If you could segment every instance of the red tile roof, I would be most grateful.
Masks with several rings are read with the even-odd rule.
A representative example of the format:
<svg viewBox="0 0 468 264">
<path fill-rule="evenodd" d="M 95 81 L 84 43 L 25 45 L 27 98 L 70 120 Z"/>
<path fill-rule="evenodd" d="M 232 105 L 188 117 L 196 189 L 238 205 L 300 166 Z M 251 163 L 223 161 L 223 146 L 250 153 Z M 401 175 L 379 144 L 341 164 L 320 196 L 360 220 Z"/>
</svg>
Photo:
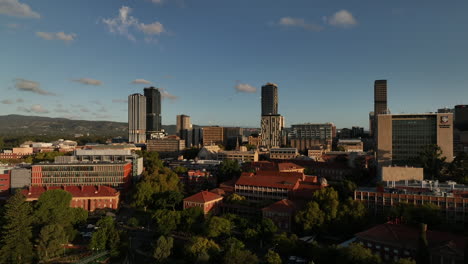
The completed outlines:
<svg viewBox="0 0 468 264">
<path fill-rule="evenodd" d="M 296 211 L 298 209 L 296 204 L 292 201 L 287 199 L 283 199 L 283 200 L 277 202 L 270 205 L 266 207 L 262 208 L 262 211 L 281 212 L 292 213 Z"/>
<path fill-rule="evenodd" d="M 203 191 L 196 194 L 186 198 L 183 200 L 186 201 L 200 203 L 206 203 L 212 201 L 218 200 L 223 198 L 223 197 L 217 194 L 211 192 L 205 191 Z"/>
<path fill-rule="evenodd" d="M 223 196 L 226 195 L 226 191 L 223 189 L 219 188 L 215 188 L 215 189 L 210 190 L 210 192 L 215 193 L 215 194 Z"/>
<path fill-rule="evenodd" d="M 291 178 L 302 179 L 304 175 L 303 173 L 297 172 L 288 172 L 270 171 L 258 171 L 256 175 L 258 176 L 271 177 L 278 177 Z"/>
<path fill-rule="evenodd" d="M 298 170 L 303 169 L 305 168 L 294 163 L 288 162 L 284 162 L 286 163 L 279 163 L 278 166 L 279 171 L 288 170 L 292 170 L 290 169 Z"/>
<path fill-rule="evenodd" d="M 402 248 L 406 248 L 416 250 L 418 246 L 419 233 L 419 229 L 404 225 L 399 224 L 385 223 L 356 234 L 356 237 L 360 239 L 371 241 L 385 245 L 389 245 Z M 463 252 L 465 245 L 465 238 L 461 235 L 457 235 L 445 232 L 433 231 L 428 230 L 426 235 L 430 248 L 434 247 L 438 247 L 446 245 L 453 246 L 457 251 Z"/>
<path fill-rule="evenodd" d="M 23 195 L 28 199 L 38 199 L 42 194 L 48 190 L 52 190 L 61 189 L 66 191 L 72 194 L 72 197 L 114 197 L 119 195 L 118 191 L 111 187 L 105 186 L 54 186 L 46 187 L 36 186 L 32 186 L 27 189 L 22 190 Z"/>
<path fill-rule="evenodd" d="M 264 177 L 256 175 L 247 176 L 243 175 L 237 180 L 236 185 L 258 186 L 261 187 L 271 187 L 278 188 L 293 189 L 297 187 L 300 178 L 295 177 L 275 176 Z"/>
</svg>

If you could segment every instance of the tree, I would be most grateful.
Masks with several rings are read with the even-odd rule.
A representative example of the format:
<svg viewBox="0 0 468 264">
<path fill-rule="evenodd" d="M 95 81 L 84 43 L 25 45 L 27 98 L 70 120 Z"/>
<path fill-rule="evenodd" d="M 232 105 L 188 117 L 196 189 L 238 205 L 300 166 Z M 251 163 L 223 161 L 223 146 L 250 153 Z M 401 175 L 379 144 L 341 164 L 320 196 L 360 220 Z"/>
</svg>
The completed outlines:
<svg viewBox="0 0 468 264">
<path fill-rule="evenodd" d="M 31 242 L 32 234 L 32 212 L 30 204 L 24 200 L 25 198 L 21 191 L 18 191 L 6 202 L 4 214 L 4 224 L 2 227 L 0 241 L 0 263 L 31 263 L 33 256 L 33 247 Z"/>
<path fill-rule="evenodd" d="M 154 192 L 151 183 L 148 181 L 143 180 L 139 182 L 138 182 L 135 187 L 135 191 L 133 195 L 133 203 L 132 201 L 133 206 L 139 207 L 143 207 L 145 211 L 152 200 L 152 196 Z"/>
<path fill-rule="evenodd" d="M 235 193 L 233 193 L 226 197 L 226 202 L 229 203 L 243 205 L 247 204 L 246 197 Z"/>
<path fill-rule="evenodd" d="M 204 222 L 205 220 L 203 210 L 199 207 L 189 207 L 191 208 L 184 209 L 181 213 L 180 229 L 183 231 L 192 233 L 196 234 L 200 234 L 201 233 L 204 226 Z"/>
<path fill-rule="evenodd" d="M 265 258 L 265 262 L 268 264 L 281 264 L 282 262 L 281 258 L 278 253 L 277 253 L 272 250 L 268 250 L 268 251 L 264 258 Z"/>
<path fill-rule="evenodd" d="M 39 225 L 48 224 L 60 224 L 64 226 L 72 223 L 74 215 L 70 207 L 70 203 L 73 196 L 70 193 L 60 189 L 53 190 L 49 190 L 45 192 L 40 196 L 36 205 L 35 217 Z"/>
<path fill-rule="evenodd" d="M 255 264 L 259 262 L 258 257 L 248 250 L 245 249 L 233 248 L 229 250 L 228 250 L 225 255 L 223 261 L 224 264 L 245 264 L 247 263 L 251 264 Z"/>
<path fill-rule="evenodd" d="M 297 249 L 299 240 L 298 241 L 298 237 L 294 234 L 293 234 L 288 237 L 287 233 L 283 233 L 275 235 L 273 239 L 273 244 L 275 244 L 275 247 L 280 254 L 283 255 L 287 256 L 294 255 L 294 250 Z"/>
<path fill-rule="evenodd" d="M 320 209 L 324 212 L 325 222 L 325 223 L 329 223 L 336 218 L 338 210 L 339 203 L 338 194 L 334 189 L 330 187 L 331 188 L 324 188 L 314 192 L 313 195 L 313 201 L 314 201 L 318 204 Z"/>
<path fill-rule="evenodd" d="M 127 220 L 127 224 L 132 227 L 137 227 L 139 226 L 139 222 L 137 218 L 133 217 L 132 217 Z"/>
<path fill-rule="evenodd" d="M 154 203 L 157 209 L 158 208 L 168 208 L 166 207 L 172 208 L 173 211 L 175 211 L 175 206 L 180 203 L 184 197 L 183 196 L 180 192 L 176 191 L 167 191 L 160 193 L 156 193 L 153 197 Z"/>
<path fill-rule="evenodd" d="M 449 177 L 457 182 L 465 184 L 468 184 L 468 153 L 464 152 L 461 152 L 456 154 L 456 156 L 452 162 L 447 166 L 447 172 Z"/>
<path fill-rule="evenodd" d="M 89 247 L 94 250 L 99 250 L 110 249 L 111 256 L 115 256 L 119 254 L 119 250 L 120 236 L 118 231 L 115 227 L 115 222 L 113 218 L 109 216 L 106 216 L 98 221 L 96 225 L 99 229 L 93 233 Z"/>
<path fill-rule="evenodd" d="M 241 169 L 239 163 L 235 160 L 223 160 L 219 166 L 218 182 L 222 182 L 230 180 L 234 178 L 238 178 L 239 177 L 241 173 Z"/>
<path fill-rule="evenodd" d="M 268 242 L 272 240 L 273 236 L 273 234 L 277 232 L 278 228 L 277 227 L 271 219 L 267 218 L 262 218 L 261 222 L 257 225 L 257 230 L 256 230 L 259 236 L 260 240 L 260 247 L 263 247 L 263 242 Z"/>
<path fill-rule="evenodd" d="M 376 264 L 381 263 L 381 260 L 379 256 L 372 253 L 373 252 L 369 249 L 365 248 L 359 244 L 354 243 L 342 250 L 346 263 L 359 264 Z"/>
<path fill-rule="evenodd" d="M 420 235 L 418 241 L 418 246 L 416 254 L 416 262 L 417 264 L 430 263 L 430 252 L 427 239 L 426 237 L 426 233 L 427 225 L 426 225 L 422 223 L 420 225 Z"/>
<path fill-rule="evenodd" d="M 211 257 L 219 253 L 220 251 L 220 247 L 212 240 L 202 237 L 195 237 L 191 238 L 185 249 L 189 256 L 190 256 L 197 262 L 208 262 L 210 258 Z"/>
<path fill-rule="evenodd" d="M 401 258 L 394 264 L 416 264 L 416 261 L 412 260 L 414 259 L 408 258 Z"/>
<path fill-rule="evenodd" d="M 64 229 L 61 225 L 53 224 L 51 225 L 47 225 L 42 228 L 39 235 L 37 248 L 39 259 L 46 262 L 55 257 L 59 256 L 63 251 L 63 244 L 67 244 L 67 236 Z"/>
<path fill-rule="evenodd" d="M 210 237 L 217 237 L 221 235 L 229 235 L 231 232 L 232 226 L 231 222 L 227 219 L 215 216 L 213 216 L 208 220 L 207 229 L 207 236 Z"/>
<path fill-rule="evenodd" d="M 314 232 L 321 230 L 325 222 L 325 214 L 320 208 L 317 202 L 313 201 L 307 204 L 305 209 L 298 212 L 295 217 L 295 222 L 301 226 L 302 230 L 307 231 L 305 232 L 316 231 Z"/>
<path fill-rule="evenodd" d="M 173 238 L 171 237 L 160 236 L 156 242 L 153 254 L 153 256 L 158 262 L 158 263 L 163 261 L 167 259 L 171 254 L 171 251 L 173 247 Z"/>
<path fill-rule="evenodd" d="M 418 162 L 424 169 L 425 178 L 433 180 L 439 179 L 442 169 L 445 163 L 446 157 L 443 157 L 441 148 L 437 145 L 426 145 L 419 154 Z"/>
<path fill-rule="evenodd" d="M 363 203 L 352 199 L 348 198 L 345 202 L 340 204 L 338 213 L 337 214 L 337 218 L 335 222 L 334 229 L 341 233 L 353 234 L 366 224 L 367 217 L 367 210 Z"/>
<path fill-rule="evenodd" d="M 162 234 L 163 235 L 167 235 L 174 230 L 176 230 L 179 223 L 180 223 L 180 219 L 181 215 L 179 211 L 173 211 L 165 209 L 161 209 L 156 211 L 153 215 L 153 219 L 155 220 L 156 226 L 158 233 Z"/>
</svg>

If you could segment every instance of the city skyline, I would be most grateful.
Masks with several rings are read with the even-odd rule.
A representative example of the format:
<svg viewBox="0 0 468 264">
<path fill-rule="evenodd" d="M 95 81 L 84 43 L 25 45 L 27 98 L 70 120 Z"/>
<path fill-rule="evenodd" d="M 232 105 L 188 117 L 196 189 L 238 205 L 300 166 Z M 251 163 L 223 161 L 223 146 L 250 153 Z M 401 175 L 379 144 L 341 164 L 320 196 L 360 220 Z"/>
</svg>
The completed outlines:
<svg viewBox="0 0 468 264">
<path fill-rule="evenodd" d="M 257 5 L 242 1 L 235 5 L 210 1 L 162 1 L 158 4 L 150 1 L 115 1 L 62 3 L 58 1 L 41 3 L 30 1 L 0 0 L 0 55 L 9 64 L 0 70 L 0 111 L 2 115 L 11 114 L 35 115 L 92 120 L 127 121 L 127 96 L 149 86 L 163 88 L 162 118 L 165 125 L 173 124 L 177 114 L 189 113 L 194 124 L 229 126 L 260 127 L 261 105 L 261 86 L 269 82 L 278 83 L 279 111 L 285 118 L 287 128 L 293 124 L 333 122 L 339 128 L 357 126 L 368 128 L 368 113 L 373 110 L 373 85 L 375 80 L 388 79 L 388 107 L 395 113 L 413 113 L 436 112 L 438 108 L 468 103 L 467 54 L 464 47 L 468 45 L 468 39 L 464 33 L 468 25 L 463 15 L 468 3 L 459 0 L 448 5 L 435 1 L 427 1 L 423 7 L 400 0 L 392 4 L 367 2 L 355 4 L 346 1 L 284 4 L 259 1 Z M 56 13 L 57 7 L 64 12 Z"/>
</svg>

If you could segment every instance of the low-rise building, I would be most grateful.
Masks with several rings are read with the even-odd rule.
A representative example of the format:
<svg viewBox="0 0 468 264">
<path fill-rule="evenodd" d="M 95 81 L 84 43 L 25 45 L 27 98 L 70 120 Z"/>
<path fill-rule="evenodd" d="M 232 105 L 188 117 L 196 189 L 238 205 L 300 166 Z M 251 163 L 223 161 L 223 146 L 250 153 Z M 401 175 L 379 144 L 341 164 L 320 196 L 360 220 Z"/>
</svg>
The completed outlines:
<svg viewBox="0 0 468 264">
<path fill-rule="evenodd" d="M 192 170 L 190 170 L 186 173 L 179 175 L 180 182 L 181 181 L 184 185 L 184 186 L 190 189 L 198 188 L 198 189 L 203 187 L 204 186 L 211 186 L 216 184 L 216 178 L 208 171 Z"/>
<path fill-rule="evenodd" d="M 259 158 L 259 155 L 257 151 L 219 151 L 217 154 L 217 160 L 235 160 L 239 162 L 257 162 Z"/>
<path fill-rule="evenodd" d="M 312 146 L 312 147 L 308 149 L 308 157 L 312 159 L 314 161 L 323 161 L 322 157 L 325 152 L 325 149 L 323 145 L 315 145 L 317 146 Z"/>
<path fill-rule="evenodd" d="M 268 218 L 272 220 L 279 229 L 286 232 L 290 232 L 292 228 L 293 223 L 295 214 L 299 209 L 295 202 L 287 199 L 283 199 L 270 205 L 266 207 L 262 208 L 262 215 L 264 218 Z"/>
<path fill-rule="evenodd" d="M 365 231 L 355 234 L 356 242 L 371 250 L 374 253 L 378 254 L 386 262 L 397 262 L 399 258 L 411 258 L 416 259 L 421 236 L 421 232 L 426 232 L 426 237 L 428 244 L 429 259 L 431 264 L 443 264 L 445 263 L 460 264 L 464 263 L 464 257 L 466 238 L 462 235 L 458 235 L 450 233 L 426 230 L 426 225 L 423 230 L 399 224 L 387 223 L 375 226 Z"/>
<path fill-rule="evenodd" d="M 164 138 L 158 139 L 153 139 L 147 140 L 147 149 L 148 151 L 152 151 L 168 153 L 178 153 L 185 149 L 185 140 L 183 140 L 177 137 L 172 138 L 168 137 Z"/>
<path fill-rule="evenodd" d="M 205 215 L 209 213 L 217 214 L 220 204 L 222 203 L 223 197 L 217 194 L 209 192 L 210 191 L 203 191 L 191 196 L 184 199 L 183 208 L 186 209 L 193 207 L 200 207 L 203 211 Z"/>
<path fill-rule="evenodd" d="M 339 139 L 337 145 L 337 147 L 341 147 L 347 152 L 363 152 L 363 142 L 360 140 L 362 139 Z"/>
<path fill-rule="evenodd" d="M 436 205 L 439 207 L 445 221 L 449 223 L 468 223 L 468 186 L 457 184 L 453 182 L 444 183 L 425 181 L 417 182 L 419 181 L 402 181 L 385 183 L 384 181 L 384 185 L 376 188 L 361 187 L 354 191 L 354 199 L 363 202 L 366 207 L 372 212 L 376 214 L 382 214 L 386 211 L 402 202 L 417 206 L 428 203 Z"/>
<path fill-rule="evenodd" d="M 416 180 L 417 181 L 422 181 L 423 179 L 423 168 L 410 167 L 388 166 L 382 166 L 379 170 L 379 176 L 381 181 L 403 181 L 407 180 L 412 181 Z"/>
<path fill-rule="evenodd" d="M 295 148 L 271 148 L 270 151 L 270 159 L 292 159 L 296 158 L 299 154 L 297 149 Z"/>
<path fill-rule="evenodd" d="M 106 186 L 56 186 L 46 187 L 36 186 L 32 186 L 22 191 L 23 195 L 26 197 L 26 201 L 37 201 L 41 195 L 45 192 L 49 190 L 61 189 L 69 192 L 72 196 L 72 198 L 70 206 L 74 208 L 81 208 L 88 211 L 92 212 L 98 209 L 102 209 L 106 208 L 113 209 L 118 209 L 119 203 L 119 199 L 120 193 L 113 188 Z"/>
<path fill-rule="evenodd" d="M 10 191 L 10 170 L 7 170 L 0 168 L 0 197 L 4 197 L 9 195 Z"/>
</svg>

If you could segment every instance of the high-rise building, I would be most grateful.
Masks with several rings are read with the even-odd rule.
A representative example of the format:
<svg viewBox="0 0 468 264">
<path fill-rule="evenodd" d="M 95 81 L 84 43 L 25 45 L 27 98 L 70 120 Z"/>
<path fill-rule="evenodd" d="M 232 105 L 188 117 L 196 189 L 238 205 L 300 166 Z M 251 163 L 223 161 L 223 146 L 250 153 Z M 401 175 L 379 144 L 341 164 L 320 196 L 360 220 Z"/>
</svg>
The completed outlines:
<svg viewBox="0 0 468 264">
<path fill-rule="evenodd" d="M 468 131 L 468 105 L 456 105 L 455 107 L 454 126 L 454 127 L 460 131 Z"/>
<path fill-rule="evenodd" d="M 184 115 L 177 115 L 176 126 L 176 134 L 179 136 L 181 136 L 183 130 L 190 130 L 192 129 L 192 125 L 190 120 L 190 116 Z"/>
<path fill-rule="evenodd" d="M 208 127 L 203 127 L 203 144 L 204 146 L 215 145 L 224 144 L 224 140 L 225 138 L 224 133 L 224 129 L 223 127 L 215 126 L 212 126 Z"/>
<path fill-rule="evenodd" d="M 162 130 L 161 109 L 161 93 L 158 88 L 150 87 L 148 88 L 144 88 L 144 95 L 146 98 L 146 124 L 147 138 L 150 139 L 153 132 L 158 132 Z"/>
<path fill-rule="evenodd" d="M 282 140 L 282 134 L 284 126 L 284 117 L 280 115 L 263 115 L 261 121 L 261 134 L 262 146 L 269 148 L 276 147 L 280 147 Z"/>
<path fill-rule="evenodd" d="M 262 116 L 269 115 L 277 115 L 278 113 L 278 88 L 276 84 L 272 83 L 267 83 L 266 85 L 262 86 L 261 104 L 262 110 Z"/>
<path fill-rule="evenodd" d="M 446 157 L 447 163 L 453 160 L 453 113 L 428 113 L 426 114 L 384 114 L 378 115 L 377 130 L 377 159 L 379 166 L 398 165 L 419 165 L 413 161 L 416 161 L 422 149 L 428 145 L 438 145 L 442 151 L 442 156 Z"/>
<path fill-rule="evenodd" d="M 146 143 L 146 97 L 138 93 L 136 93 L 128 96 L 128 124 L 129 138 L 129 142 L 136 143 Z"/>
<path fill-rule="evenodd" d="M 375 115 L 382 114 L 386 114 L 388 109 L 387 104 L 387 80 L 376 80 L 374 84 L 374 113 Z"/>
</svg>

